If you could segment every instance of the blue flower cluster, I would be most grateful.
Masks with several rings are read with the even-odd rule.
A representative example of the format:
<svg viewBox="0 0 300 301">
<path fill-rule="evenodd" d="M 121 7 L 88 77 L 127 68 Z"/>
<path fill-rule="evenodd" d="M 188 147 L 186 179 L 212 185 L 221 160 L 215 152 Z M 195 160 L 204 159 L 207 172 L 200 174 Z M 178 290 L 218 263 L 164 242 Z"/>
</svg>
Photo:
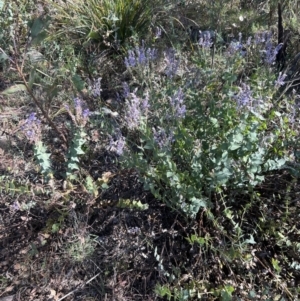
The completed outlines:
<svg viewBox="0 0 300 301">
<path fill-rule="evenodd" d="M 164 129 L 160 127 L 156 128 L 158 129 L 152 128 L 153 136 L 154 140 L 159 147 L 161 149 L 165 149 L 163 150 L 169 149 L 171 145 L 174 141 L 174 134 L 172 129 L 170 129 L 167 131 Z"/>
<path fill-rule="evenodd" d="M 74 102 L 75 114 L 72 113 L 69 106 L 67 105 L 65 105 L 65 109 L 66 109 L 75 125 L 78 126 L 84 127 L 86 124 L 91 113 L 89 109 L 85 107 L 85 103 L 78 97 L 76 97 L 75 99 L 74 97 Z"/>
<path fill-rule="evenodd" d="M 134 50 L 130 50 L 128 51 L 128 55 L 125 59 L 124 61 L 127 68 L 139 66 L 137 65 L 144 65 L 149 62 L 155 60 L 157 57 L 157 49 L 153 48 L 145 48 L 144 41 L 142 41 L 142 46 L 136 46 Z"/>
<path fill-rule="evenodd" d="M 184 105 L 184 94 L 181 88 L 179 88 L 179 90 L 172 96 L 174 97 L 170 97 L 170 102 L 172 109 L 174 113 L 174 117 L 177 118 L 182 118 L 185 116 L 186 110 L 186 105 Z"/>
<path fill-rule="evenodd" d="M 35 143 L 39 141 L 41 141 L 41 121 L 36 117 L 36 113 L 31 113 L 27 119 L 26 119 L 24 124 L 22 125 L 21 130 L 23 131 L 27 138 L 31 143 Z"/>
<path fill-rule="evenodd" d="M 176 52 L 174 49 L 170 48 L 165 52 L 165 58 L 166 66 L 165 73 L 168 78 L 172 78 L 176 75 L 179 65 L 179 61 L 176 57 Z"/>
</svg>

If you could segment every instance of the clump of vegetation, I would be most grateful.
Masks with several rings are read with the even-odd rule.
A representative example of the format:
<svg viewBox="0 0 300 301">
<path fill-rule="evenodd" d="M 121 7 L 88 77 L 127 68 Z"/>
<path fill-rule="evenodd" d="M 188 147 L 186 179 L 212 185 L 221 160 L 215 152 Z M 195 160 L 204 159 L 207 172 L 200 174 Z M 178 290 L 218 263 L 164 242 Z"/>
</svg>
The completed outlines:
<svg viewBox="0 0 300 301">
<path fill-rule="evenodd" d="M 91 42 L 99 43 L 102 48 L 107 48 L 119 50 L 121 46 L 129 39 L 138 34 L 140 37 L 148 31 L 151 24 L 151 20 L 154 9 L 157 3 L 155 1 L 151 2 L 147 2 L 139 0 L 130 1 L 126 0 L 109 1 L 105 0 L 101 1 L 92 0 L 85 3 L 81 1 L 70 1 L 62 2 L 54 6 L 56 11 L 54 20 L 57 21 L 58 28 L 54 25 L 53 31 L 54 33 L 54 40 L 67 34 L 71 39 L 73 43 L 82 46 L 87 45 Z"/>
<path fill-rule="evenodd" d="M 195 217 L 201 207 L 208 208 L 212 206 L 211 199 L 212 195 L 223 190 L 233 191 L 237 189 L 250 190 L 264 180 L 263 173 L 281 168 L 289 158 L 290 152 L 285 146 L 294 139 L 289 126 L 289 113 L 280 112 L 284 103 L 277 99 L 276 89 L 285 84 L 281 74 L 275 82 L 274 73 L 269 68 L 275 61 L 277 49 L 271 44 L 271 36 L 265 40 L 264 57 L 259 60 L 259 64 L 263 63 L 263 78 L 255 76 L 239 78 L 240 74 L 246 73 L 248 66 L 245 61 L 255 60 L 261 47 L 258 35 L 252 45 L 248 39 L 249 51 L 243 46 L 241 34 L 239 41 L 230 43 L 227 49 L 215 55 L 213 67 L 210 60 L 212 43 L 209 36 L 200 40 L 197 53 L 191 57 L 195 67 L 187 70 L 175 84 L 173 79 L 177 74 L 179 68 L 180 60 L 175 50 L 164 53 L 167 63 L 165 72 L 166 78 L 159 81 L 155 78 L 147 78 L 147 94 L 139 97 L 137 90 L 128 94 L 125 118 L 125 127 L 139 132 L 139 152 L 125 156 L 125 163 L 137 168 L 143 177 L 147 186 L 156 197 L 163 200 L 172 208 L 182 211 L 189 216 Z M 145 49 L 141 47 L 133 53 L 129 51 L 129 55 L 124 61 L 134 74 L 136 69 L 145 69 L 147 73 L 153 74 L 151 61 L 155 58 L 145 53 L 156 53 L 153 49 Z M 281 125 L 281 131 L 272 131 L 275 117 Z M 136 75 L 143 77 L 143 73 L 138 70 Z"/>
<path fill-rule="evenodd" d="M 299 294 L 299 250 L 297 222 L 299 208 L 297 201 L 299 170 L 299 118 L 298 57 L 292 47 L 295 42 L 297 18 L 287 19 L 295 1 L 217 1 L 211 4 L 204 1 L 98 1 L 18 1 L 14 3 L 7 1 L 0 2 L 0 109 L 2 132 L 0 139 L 0 206 L 3 213 L 1 220 L 3 247 L 0 282 L 4 297 L 25 292 L 23 296 L 38 299 L 52 298 L 59 300 L 74 298 L 127 300 L 296 300 Z"/>
</svg>

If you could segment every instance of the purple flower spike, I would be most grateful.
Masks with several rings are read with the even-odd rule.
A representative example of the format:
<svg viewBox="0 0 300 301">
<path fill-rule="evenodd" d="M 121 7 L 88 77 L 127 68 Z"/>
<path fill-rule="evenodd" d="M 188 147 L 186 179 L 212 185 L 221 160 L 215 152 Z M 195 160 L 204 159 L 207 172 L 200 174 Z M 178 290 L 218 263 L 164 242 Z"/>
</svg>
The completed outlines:
<svg viewBox="0 0 300 301">
<path fill-rule="evenodd" d="M 106 148 L 110 151 L 114 152 L 119 156 L 123 154 L 126 141 L 124 136 L 119 132 L 118 132 L 115 137 L 115 140 L 113 137 L 109 136 L 110 137 L 110 141 L 108 147 Z"/>
<path fill-rule="evenodd" d="M 170 103 L 172 107 L 174 112 L 174 116 L 177 118 L 182 118 L 185 116 L 186 110 L 186 106 L 183 104 L 184 100 L 184 94 L 181 88 L 170 98 Z"/>
<path fill-rule="evenodd" d="M 92 95 L 95 97 L 99 97 L 101 94 L 102 89 L 101 88 L 101 79 L 103 78 L 98 78 L 98 79 L 94 81 L 92 88 Z"/>
<path fill-rule="evenodd" d="M 202 32 L 200 30 L 199 34 L 200 32 L 200 38 L 198 42 L 200 46 L 202 46 L 204 48 L 211 48 L 212 44 L 213 46 L 212 35 L 210 31 L 206 31 Z"/>
<path fill-rule="evenodd" d="M 83 112 L 82 116 L 84 117 L 82 118 L 88 118 L 90 116 L 90 112 L 89 109 L 85 109 Z"/>
<path fill-rule="evenodd" d="M 285 85 L 285 81 L 284 81 L 287 76 L 287 74 L 282 74 L 282 72 L 280 72 L 278 77 L 276 81 L 275 82 L 275 87 L 278 88 L 281 86 Z"/>
<path fill-rule="evenodd" d="M 251 106 L 253 101 L 252 92 L 249 86 L 243 83 L 241 89 L 240 87 L 240 92 L 234 97 L 237 102 L 238 106 L 240 107 L 249 106 L 249 107 Z"/>
<path fill-rule="evenodd" d="M 28 122 L 29 123 L 33 122 L 37 120 L 36 115 L 36 113 L 31 113 L 28 118 L 27 120 Z"/>
<path fill-rule="evenodd" d="M 247 41 L 246 45 L 247 43 L 247 46 L 250 46 L 252 41 L 252 37 L 250 37 L 252 36 L 248 37 Z"/>
<path fill-rule="evenodd" d="M 136 46 L 134 50 L 130 50 L 128 51 L 128 55 L 124 60 L 124 62 L 127 68 L 134 67 L 138 65 L 144 65 L 157 58 L 157 50 L 155 49 L 150 48 L 146 49 L 145 47 L 145 43 L 146 42 L 142 41 L 142 46 Z"/>
<path fill-rule="evenodd" d="M 80 98 L 76 97 L 74 100 L 75 109 L 76 108 L 81 107 L 81 102 Z"/>
<path fill-rule="evenodd" d="M 147 114 L 149 108 L 150 108 L 148 92 L 144 93 L 143 99 L 136 94 L 137 90 L 136 88 L 132 93 L 131 92 L 126 100 L 126 108 L 125 117 L 126 123 L 129 129 L 133 130 L 139 127 L 140 124 L 142 120 Z"/>
<path fill-rule="evenodd" d="M 174 49 L 168 49 L 165 53 L 165 61 L 167 65 L 167 67 L 165 71 L 165 73 L 168 78 L 172 78 L 176 75 L 179 65 L 179 60 L 176 59 L 176 53 Z"/>
<path fill-rule="evenodd" d="M 36 117 L 36 113 L 31 113 L 21 128 L 24 133 L 28 139 L 31 143 L 36 143 L 41 140 L 41 121 Z"/>
<path fill-rule="evenodd" d="M 131 50 L 129 50 L 128 53 L 128 57 L 125 58 L 125 64 L 127 68 L 131 67 L 135 67 L 136 65 L 136 61 L 134 52 Z"/>
<path fill-rule="evenodd" d="M 130 129 L 134 129 L 138 127 L 140 122 L 141 116 L 142 114 L 140 108 L 141 99 L 134 93 L 137 91 L 133 91 L 135 92 L 131 93 L 131 99 L 127 104 L 127 109 L 126 118 L 129 130 Z"/>
<path fill-rule="evenodd" d="M 130 88 L 127 82 L 123 82 L 122 84 L 123 90 L 123 94 L 124 98 L 127 98 L 129 96 L 130 92 Z"/>
<path fill-rule="evenodd" d="M 160 27 L 156 27 L 155 38 L 155 39 L 159 39 L 161 37 L 162 33 L 162 31 Z"/>
<path fill-rule="evenodd" d="M 164 129 L 159 127 L 157 130 L 154 128 L 152 128 L 152 129 L 154 140 L 160 149 L 169 149 L 171 145 L 174 141 L 174 134 L 172 129 L 171 128 L 168 132 Z"/>
<path fill-rule="evenodd" d="M 86 104 L 83 100 L 78 97 L 76 97 L 73 99 L 74 103 L 74 107 L 71 109 L 69 105 L 65 104 L 64 106 L 67 111 L 73 122 L 76 126 L 84 127 L 88 121 L 88 119 L 91 114 L 90 110 L 87 108 Z"/>
</svg>

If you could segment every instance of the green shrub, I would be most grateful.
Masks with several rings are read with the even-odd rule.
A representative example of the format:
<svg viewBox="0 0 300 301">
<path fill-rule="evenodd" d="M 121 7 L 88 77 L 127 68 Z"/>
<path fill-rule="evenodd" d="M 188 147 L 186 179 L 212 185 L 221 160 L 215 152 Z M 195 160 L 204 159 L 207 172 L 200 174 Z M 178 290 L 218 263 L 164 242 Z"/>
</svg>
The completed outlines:
<svg viewBox="0 0 300 301">
<path fill-rule="evenodd" d="M 281 74 L 276 81 L 271 69 L 271 58 L 274 62 L 274 49 L 269 52 L 270 57 L 263 57 L 263 66 L 254 74 L 243 81 L 237 79 L 246 67 L 246 59 L 251 59 L 242 52 L 241 41 L 231 43 L 226 51 L 215 58 L 217 67 L 211 68 L 209 43 L 201 40 L 202 46 L 193 59 L 194 66 L 178 79 L 177 73 L 180 68 L 179 57 L 175 52 L 166 51 L 165 56 L 167 62 L 165 71 L 166 77 L 160 81 L 148 82 L 148 95 L 139 95 L 137 90 L 127 94 L 127 103 L 125 116 L 126 126 L 136 133 L 133 137 L 137 137 L 138 152 L 124 157 L 125 164 L 138 169 L 147 188 L 151 190 L 155 197 L 164 201 L 167 205 L 189 217 L 195 217 L 201 207 L 212 208 L 212 195 L 221 191 L 250 190 L 264 180 L 264 173 L 271 170 L 280 169 L 285 163 L 288 157 L 287 142 L 291 138 L 289 115 L 282 110 L 283 102 L 275 104 L 277 90 L 283 83 Z M 138 51 L 130 52 L 125 61 L 131 72 L 136 75 L 140 74 L 141 65 L 146 70 L 151 69 L 151 60 L 142 53 L 152 53 L 143 46 Z M 144 60 L 140 60 L 136 57 L 142 54 Z M 178 83 L 183 87 L 178 89 Z"/>
</svg>

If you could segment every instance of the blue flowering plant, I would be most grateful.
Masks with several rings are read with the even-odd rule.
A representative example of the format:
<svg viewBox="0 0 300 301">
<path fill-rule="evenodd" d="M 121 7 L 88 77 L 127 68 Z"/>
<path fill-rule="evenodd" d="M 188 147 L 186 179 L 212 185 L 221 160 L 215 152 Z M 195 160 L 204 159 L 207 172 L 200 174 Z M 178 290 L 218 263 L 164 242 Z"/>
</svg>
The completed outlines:
<svg viewBox="0 0 300 301">
<path fill-rule="evenodd" d="M 223 53 L 215 57 L 216 68 L 209 63 L 203 63 L 203 56 L 196 54 L 192 59 L 194 65 L 189 67 L 181 78 L 180 85 L 173 80 L 178 71 L 178 55 L 174 49 L 167 51 L 165 57 L 168 61 L 165 70 L 166 78 L 156 82 L 156 86 L 150 82 L 146 85 L 147 93 L 142 93 L 137 90 L 132 90 L 126 83 L 126 102 L 125 125 L 128 129 L 138 131 L 137 151 L 123 154 L 123 163 L 127 166 L 135 167 L 140 173 L 142 180 L 155 197 L 164 201 L 167 205 L 189 217 L 195 217 L 201 208 L 209 208 L 213 207 L 212 196 L 216 193 L 221 193 L 239 190 L 251 190 L 263 181 L 265 172 L 282 168 L 291 155 L 286 144 L 293 139 L 288 116 L 281 108 L 287 103 L 277 97 L 279 88 L 285 85 L 285 74 L 280 73 L 277 78 L 269 71 L 276 57 L 277 48 L 272 46 L 269 37 L 264 45 L 265 51 L 261 53 L 261 47 L 255 49 L 250 39 L 244 42 L 239 34 L 239 39 L 229 44 Z M 240 74 L 247 73 L 247 63 L 252 51 L 260 54 L 265 72 L 257 73 L 249 77 L 240 78 Z M 247 43 L 253 48 L 250 52 L 247 52 Z M 128 57 L 125 63 L 128 68 L 131 68 Z M 156 70 L 150 66 L 150 73 Z"/>
<path fill-rule="evenodd" d="M 132 76 L 132 82 L 134 82 L 138 85 L 142 85 L 144 83 L 148 86 L 154 78 L 155 76 L 157 80 L 157 78 L 153 72 L 153 67 L 155 62 L 157 62 L 158 56 L 158 49 L 151 47 L 146 47 L 143 39 L 141 45 L 137 45 L 133 48 L 128 50 L 124 60 L 124 63 L 127 69 L 127 72 Z M 124 91 L 124 97 L 126 97 L 128 90 L 123 85 Z"/>
<path fill-rule="evenodd" d="M 47 182 L 53 178 L 53 172 L 51 166 L 50 153 L 48 153 L 46 147 L 42 141 L 41 121 L 36 115 L 36 113 L 31 113 L 27 119 L 24 122 L 21 128 L 23 132 L 28 140 L 33 146 L 34 150 L 34 155 L 36 162 L 40 168 L 40 171 L 44 177 Z"/>
<path fill-rule="evenodd" d="M 86 136 L 87 136 L 85 128 L 89 120 L 90 113 L 89 109 L 85 108 L 85 104 L 80 98 L 76 97 L 74 100 L 74 106 L 65 105 L 65 109 L 69 115 L 72 121 L 72 129 L 71 127 L 72 136 L 66 157 L 66 178 L 75 178 L 74 171 L 79 170 L 79 165 L 80 157 L 85 153 L 83 148 L 87 141 Z M 47 148 L 42 140 L 42 127 L 41 122 L 36 115 L 36 113 L 31 113 L 22 126 L 22 130 L 28 140 L 33 146 L 35 159 L 40 168 L 42 174 L 46 180 L 53 179 L 54 174 L 51 168 L 51 160 L 50 158 L 51 154 L 47 152 Z"/>
</svg>

